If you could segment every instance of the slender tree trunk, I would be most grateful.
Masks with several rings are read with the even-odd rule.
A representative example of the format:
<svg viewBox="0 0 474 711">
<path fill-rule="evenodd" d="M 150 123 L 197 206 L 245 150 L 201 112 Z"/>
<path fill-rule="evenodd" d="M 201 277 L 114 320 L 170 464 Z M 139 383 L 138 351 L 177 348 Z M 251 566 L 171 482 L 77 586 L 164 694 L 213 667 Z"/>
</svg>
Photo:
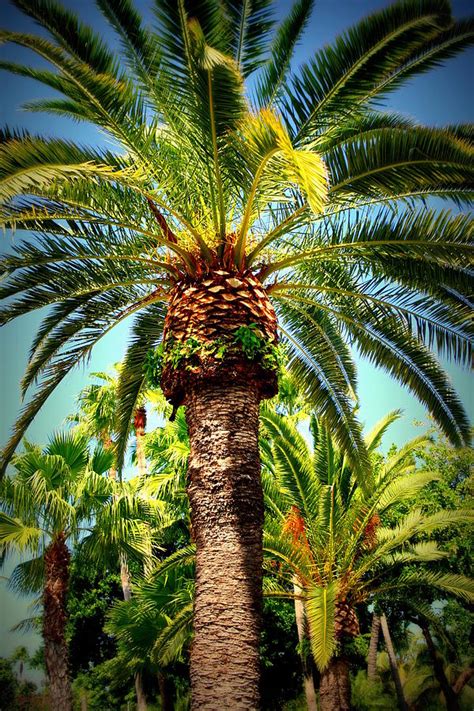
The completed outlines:
<svg viewBox="0 0 474 711">
<path fill-rule="evenodd" d="M 305 695 L 308 711 L 317 711 L 318 709 L 313 677 L 311 667 L 304 652 L 303 646 L 304 642 L 307 638 L 305 612 L 303 601 L 297 597 L 295 597 L 294 603 L 296 623 L 299 643 L 301 651 L 301 658 L 303 670 L 303 676 Z M 295 596 L 301 595 L 302 591 L 298 584 L 296 575 L 293 580 L 293 584 Z"/>
<path fill-rule="evenodd" d="M 187 395 L 186 412 L 191 448 L 189 462 L 189 495 L 193 530 L 197 550 L 196 561 L 196 588 L 194 610 L 194 639 L 191 650 L 191 667 L 192 709 L 202 711 L 227 709 L 249 711 L 259 709 L 259 649 L 261 616 L 263 497 L 261 485 L 258 441 L 259 395 L 255 381 L 222 383 L 217 381 L 196 383 Z"/>
<path fill-rule="evenodd" d="M 164 673 L 160 671 L 158 674 L 158 682 L 160 694 L 161 707 L 161 711 L 173 711 L 174 707 L 172 690 L 170 682 L 166 677 Z"/>
<path fill-rule="evenodd" d="M 348 661 L 343 658 L 333 658 L 321 675 L 319 700 L 321 711 L 350 711 L 351 707 L 350 702 L 350 690 L 349 667 Z"/>
<path fill-rule="evenodd" d="M 125 601 L 129 601 L 131 598 L 130 576 L 126 557 L 122 552 L 120 555 L 120 573 L 123 596 Z M 134 679 L 137 701 L 137 711 L 147 711 L 147 706 L 146 697 L 143 688 L 141 675 L 138 671 L 135 675 Z M 114 447 L 113 440 L 109 437 L 105 436 L 104 441 L 104 447 L 110 450 Z M 117 471 L 114 467 L 110 467 L 108 475 L 110 479 L 116 480 L 117 476 Z M 138 436 L 137 438 L 137 449 L 138 447 Z"/>
<path fill-rule="evenodd" d="M 459 695 L 464 687 L 470 680 L 474 675 L 474 667 L 470 667 L 463 670 L 459 675 L 456 681 L 453 686 L 453 690 L 456 695 Z"/>
<path fill-rule="evenodd" d="M 122 552 L 120 555 L 120 573 L 123 596 L 125 601 L 131 601 L 131 594 L 130 575 L 126 557 Z M 145 693 L 143 687 L 142 677 L 139 671 L 135 675 L 134 679 L 137 701 L 137 711 L 146 711 L 147 707 L 147 702 Z"/>
<path fill-rule="evenodd" d="M 392 675 L 395 686 L 400 711 L 408 711 L 408 706 L 404 695 L 403 688 L 400 677 L 395 653 L 390 634 L 387 619 L 384 613 L 380 617 L 381 627 L 388 655 Z"/>
<path fill-rule="evenodd" d="M 425 639 L 432 663 L 435 676 L 440 686 L 446 701 L 446 707 L 448 711 L 459 711 L 460 707 L 458 701 L 457 696 L 450 684 L 444 672 L 444 667 L 442 659 L 437 650 L 431 635 L 429 627 L 425 621 L 421 620 L 419 623 Z"/>
<path fill-rule="evenodd" d="M 51 711 L 72 711 L 72 697 L 70 680 L 68 647 L 65 638 L 65 630 L 67 619 L 67 612 L 66 605 L 69 580 L 69 572 L 70 554 L 66 544 L 66 539 L 64 533 L 59 533 L 52 540 L 45 553 L 45 582 L 43 598 L 44 607 L 43 626 L 44 649 L 46 668 L 50 684 L 50 693 Z"/>
<path fill-rule="evenodd" d="M 380 629 L 380 617 L 374 612 L 372 617 L 371 634 L 369 647 L 368 660 L 367 675 L 369 680 L 375 680 L 377 673 L 376 663 L 377 659 L 377 651 Z"/>
<path fill-rule="evenodd" d="M 80 699 L 81 711 L 88 711 L 88 707 L 87 694 L 86 692 L 82 692 L 80 696 Z"/>
</svg>

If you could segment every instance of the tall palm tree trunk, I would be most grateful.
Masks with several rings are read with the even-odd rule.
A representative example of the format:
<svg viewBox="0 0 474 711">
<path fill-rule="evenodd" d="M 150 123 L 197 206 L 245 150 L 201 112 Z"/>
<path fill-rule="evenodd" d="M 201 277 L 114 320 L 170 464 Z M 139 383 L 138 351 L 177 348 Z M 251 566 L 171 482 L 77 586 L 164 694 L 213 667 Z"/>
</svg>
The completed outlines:
<svg viewBox="0 0 474 711">
<path fill-rule="evenodd" d="M 203 711 L 227 709 L 249 711 L 259 708 L 259 647 L 261 620 L 263 498 L 260 477 L 260 466 L 258 442 L 259 404 L 260 397 L 257 385 L 250 378 L 248 382 L 223 383 L 217 380 L 194 385 L 187 397 L 186 416 L 190 435 L 189 483 L 188 490 L 196 549 L 196 587 L 194 613 L 194 639 L 191 650 L 192 709 Z"/>
<path fill-rule="evenodd" d="M 50 685 L 51 711 L 72 711 L 72 697 L 70 680 L 68 647 L 65 638 L 65 630 L 67 619 L 67 612 L 66 605 L 69 580 L 69 570 L 70 556 L 64 533 L 60 532 L 52 540 L 45 553 L 45 581 L 43 595 L 44 612 L 43 619 L 43 631 L 45 662 Z"/>
<path fill-rule="evenodd" d="M 319 700 L 321 711 L 350 711 L 350 691 L 349 664 L 347 660 L 341 657 L 339 658 L 333 657 L 326 668 L 321 675 Z"/>
<path fill-rule="evenodd" d="M 395 653 L 388 625 L 387 619 L 385 613 L 380 616 L 381 627 L 388 655 L 392 675 L 394 682 L 400 711 L 408 711 L 408 706 L 404 695 L 403 688 L 400 677 Z"/>
<path fill-rule="evenodd" d="M 316 711 L 318 709 L 313 677 L 311 667 L 308 662 L 303 645 L 306 638 L 307 640 L 306 624 L 304 604 L 302 600 L 297 596 L 300 596 L 302 591 L 299 585 L 296 576 L 293 581 L 295 597 L 294 603 L 296 623 L 298 635 L 299 645 L 301 650 L 300 654 L 303 668 L 303 678 L 306 702 L 308 711 Z"/>
<path fill-rule="evenodd" d="M 376 670 L 377 651 L 380 629 L 380 618 L 374 611 L 372 619 L 370 643 L 369 644 L 367 675 L 369 680 L 373 680 L 376 678 L 377 668 Z"/>
</svg>

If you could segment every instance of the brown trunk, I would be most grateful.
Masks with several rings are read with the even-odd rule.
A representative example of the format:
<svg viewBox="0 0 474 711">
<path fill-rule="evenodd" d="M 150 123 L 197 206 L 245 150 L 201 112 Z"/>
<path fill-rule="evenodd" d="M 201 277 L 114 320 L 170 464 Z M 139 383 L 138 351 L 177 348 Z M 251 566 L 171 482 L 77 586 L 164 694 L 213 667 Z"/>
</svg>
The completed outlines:
<svg viewBox="0 0 474 711">
<path fill-rule="evenodd" d="M 66 544 L 66 539 L 63 532 L 55 535 L 45 552 L 45 581 L 43 597 L 44 610 L 43 621 L 43 631 L 45 662 L 50 685 L 50 704 L 51 711 L 72 711 L 72 697 L 70 681 L 68 648 L 65 638 L 65 630 L 67 619 L 67 611 L 66 606 L 69 577 L 69 570 L 70 554 Z"/>
<path fill-rule="evenodd" d="M 142 677 L 139 671 L 135 675 L 135 686 L 137 701 L 137 711 L 147 711 L 147 701 L 146 696 L 143 689 Z"/>
<path fill-rule="evenodd" d="M 320 705 L 321 711 L 350 711 L 350 692 L 349 665 L 346 659 L 340 658 L 332 658 L 325 670 L 321 673 L 320 690 Z"/>
<path fill-rule="evenodd" d="M 400 711 L 408 711 L 408 706 L 404 696 L 403 688 L 400 677 L 395 652 L 393 646 L 386 616 L 383 613 L 380 617 L 381 627 L 389 659 L 392 676 L 395 686 L 397 696 L 398 704 Z"/>
<path fill-rule="evenodd" d="M 158 672 L 158 681 L 160 696 L 161 707 L 161 711 L 173 711 L 174 707 L 172 690 L 170 682 L 162 672 Z"/>
<path fill-rule="evenodd" d="M 88 711 L 88 705 L 87 696 L 86 692 L 82 692 L 84 693 L 81 693 L 80 698 L 81 711 Z"/>
<path fill-rule="evenodd" d="M 191 281 L 188 277 L 174 287 L 168 306 L 163 335 L 164 348 L 161 388 L 175 408 L 185 404 L 190 443 L 188 485 L 193 535 L 196 545 L 196 587 L 194 609 L 194 639 L 192 644 L 190 672 L 193 710 L 204 711 L 227 709 L 249 711 L 259 708 L 259 649 L 261 614 L 263 499 L 261 484 L 258 439 L 259 402 L 277 393 L 276 370 L 270 364 L 277 340 L 276 315 L 263 286 L 249 271 L 239 272 L 219 265 Z"/>
<path fill-rule="evenodd" d="M 136 452 L 138 473 L 140 477 L 147 477 L 147 467 L 144 446 L 144 437 L 146 429 L 146 411 L 144 407 L 141 407 L 136 410 L 134 418 L 134 423 L 136 438 Z"/>
<path fill-rule="evenodd" d="M 431 635 L 428 624 L 423 620 L 419 622 L 425 639 L 432 663 L 435 676 L 440 686 L 446 701 L 446 707 L 448 711 L 459 711 L 460 708 L 456 694 L 449 683 L 444 671 L 443 661 L 437 650 Z"/>
<path fill-rule="evenodd" d="M 307 636 L 304 602 L 299 597 L 295 597 L 294 603 L 296 623 L 299 643 L 301 651 L 301 658 L 303 670 L 303 676 L 305 695 L 308 711 L 318 711 L 316 695 L 311 667 L 305 654 L 303 646 Z M 300 596 L 302 591 L 298 584 L 297 578 L 295 576 L 293 583 L 295 596 Z"/>
<path fill-rule="evenodd" d="M 453 689 L 454 693 L 458 695 L 474 675 L 474 667 L 469 667 L 461 672 L 458 677 L 454 685 L 453 684 Z"/>
<path fill-rule="evenodd" d="M 203 711 L 227 709 L 247 711 L 259 708 L 259 646 L 261 622 L 262 548 L 263 504 L 258 443 L 259 393 L 256 383 L 249 378 L 249 382 L 212 382 L 197 384 L 187 396 L 186 413 L 190 439 L 189 480 L 188 490 L 191 507 L 192 523 L 197 551 L 196 564 L 196 587 L 194 611 L 194 639 L 191 650 L 191 665 L 192 709 Z"/>
<path fill-rule="evenodd" d="M 367 675 L 369 680 L 375 680 L 377 673 L 376 663 L 377 659 L 377 650 L 380 631 L 380 618 L 374 611 L 372 619 L 371 633 L 368 656 L 368 660 Z"/>
</svg>

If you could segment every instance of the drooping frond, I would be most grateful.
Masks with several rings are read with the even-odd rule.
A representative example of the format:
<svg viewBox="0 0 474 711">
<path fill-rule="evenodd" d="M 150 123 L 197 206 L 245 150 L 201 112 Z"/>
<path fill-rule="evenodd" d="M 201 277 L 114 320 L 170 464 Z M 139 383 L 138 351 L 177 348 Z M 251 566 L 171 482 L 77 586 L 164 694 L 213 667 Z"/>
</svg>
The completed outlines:
<svg viewBox="0 0 474 711">
<path fill-rule="evenodd" d="M 271 46 L 270 55 L 263 66 L 257 81 L 257 102 L 260 107 L 269 106 L 277 102 L 290 70 L 290 64 L 293 53 L 308 22 L 314 4 L 313 0 L 298 0 L 292 6 L 289 14 L 283 21 L 277 30 Z"/>
<path fill-rule="evenodd" d="M 311 585 L 308 589 L 305 598 L 305 609 L 309 627 L 311 650 L 318 669 L 322 671 L 326 668 L 334 653 L 336 642 L 334 631 L 335 610 L 337 591 L 337 584 L 333 581 L 324 586 Z"/>
</svg>

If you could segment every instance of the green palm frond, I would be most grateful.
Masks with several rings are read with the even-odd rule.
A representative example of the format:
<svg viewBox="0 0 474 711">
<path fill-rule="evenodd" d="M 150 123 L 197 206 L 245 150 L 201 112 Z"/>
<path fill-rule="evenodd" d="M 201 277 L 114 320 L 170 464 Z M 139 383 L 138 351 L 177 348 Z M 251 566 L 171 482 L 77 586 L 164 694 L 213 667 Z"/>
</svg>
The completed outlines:
<svg viewBox="0 0 474 711">
<path fill-rule="evenodd" d="M 315 130 L 328 121 L 335 112 L 346 116 L 359 110 L 359 106 L 387 91 L 392 81 L 394 89 L 405 78 L 416 72 L 421 72 L 440 59 L 453 53 L 472 41 L 472 33 L 466 33 L 466 26 L 451 28 L 450 5 L 444 0 L 426 0 L 422 2 L 408 0 L 394 4 L 367 17 L 325 49 L 318 52 L 312 61 L 304 66 L 293 80 L 286 97 L 285 108 L 295 126 L 295 131 L 300 141 L 311 140 Z M 448 50 L 444 31 L 449 28 L 459 39 L 458 43 L 454 37 Z"/>
<path fill-rule="evenodd" d="M 229 52 L 234 58 L 237 64 L 241 69 L 244 76 L 249 75 L 265 62 L 267 49 L 270 39 L 270 34 L 274 24 L 270 0 L 226 0 L 225 7 L 231 19 L 229 30 L 229 36 L 231 52 Z"/>
<path fill-rule="evenodd" d="M 0 216 L 3 227 L 35 232 L 1 261 L 5 276 L 0 293 L 7 301 L 0 314 L 3 323 L 42 307 L 48 308 L 34 340 L 22 391 L 39 384 L 35 399 L 24 408 L 4 454 L 4 467 L 39 409 L 71 369 L 87 358 L 96 343 L 132 313 L 137 318 L 119 391 L 118 463 L 123 463 L 133 407 L 144 384 L 144 357 L 159 342 L 167 304 L 175 283 L 198 278 L 224 260 L 233 260 L 237 270 L 249 268 L 265 284 L 276 306 L 291 370 L 362 483 L 370 468 L 370 457 L 355 416 L 356 374 L 349 344 L 412 390 L 456 444 L 468 440 L 467 416 L 431 350 L 466 365 L 472 356 L 470 315 L 472 218 L 424 208 L 424 201 L 435 195 L 461 206 L 472 204 L 474 188 L 472 127 L 465 125 L 430 128 L 396 114 L 379 110 L 375 103 L 407 80 L 445 61 L 473 42 L 472 21 L 453 21 L 448 0 L 402 0 L 366 18 L 293 73 L 292 56 L 310 15 L 312 0 L 297 0 L 279 27 L 274 24 L 270 0 L 156 0 L 152 25 L 146 24 L 130 0 L 97 0 L 100 12 L 119 40 L 119 53 L 103 39 L 104 35 L 54 0 L 14 0 L 17 7 L 40 27 L 39 35 L 3 30 L 0 41 L 34 52 L 42 66 L 3 60 L 0 67 L 57 92 L 26 107 L 93 123 L 107 136 L 111 150 L 82 147 L 73 142 L 3 130 L 0 149 L 0 192 L 5 199 Z M 251 74 L 256 111 L 243 80 Z"/>
<path fill-rule="evenodd" d="M 470 578 L 459 574 L 433 572 L 426 570 L 419 570 L 414 573 L 410 572 L 402 573 L 394 582 L 386 585 L 382 584 L 379 589 L 379 593 L 391 589 L 395 589 L 409 587 L 415 585 L 431 587 L 460 598 L 468 602 L 472 602 L 474 598 L 474 581 Z"/>
<path fill-rule="evenodd" d="M 389 427 L 403 415 L 403 411 L 399 409 L 390 412 L 375 424 L 371 431 L 366 435 L 365 439 L 369 452 L 374 452 L 379 447 L 386 432 Z"/>
<path fill-rule="evenodd" d="M 37 551 L 41 541 L 42 531 L 38 527 L 25 525 L 18 518 L 14 518 L 0 511 L 0 545 L 4 551 L 8 551 L 13 548 L 21 551 L 26 550 Z"/>
<path fill-rule="evenodd" d="M 193 602 L 184 607 L 172 618 L 168 620 L 168 623 L 159 636 L 155 643 L 152 654 L 155 659 L 162 665 L 166 665 L 180 657 L 185 646 L 190 641 L 192 633 Z"/>
<path fill-rule="evenodd" d="M 290 62 L 295 48 L 308 22 L 314 4 L 313 0 L 297 0 L 292 6 L 289 14 L 278 28 L 272 41 L 270 57 L 265 63 L 257 81 L 257 101 L 259 106 L 269 106 L 278 101 L 290 69 Z"/>
<path fill-rule="evenodd" d="M 348 389 L 348 379 L 351 386 L 354 381 L 351 377 L 354 371 L 344 344 L 338 339 L 334 328 L 335 338 L 331 338 L 331 331 L 325 327 L 327 320 L 321 318 L 317 310 L 307 306 L 275 299 L 277 311 L 280 318 L 280 328 L 289 358 L 288 369 L 312 406 L 334 435 L 337 442 L 351 460 L 355 470 L 362 474 L 369 469 L 368 457 L 358 423 L 354 414 L 354 404 L 351 400 L 351 393 Z M 328 341 L 332 347 L 328 350 Z M 338 355 L 334 359 L 334 351 Z"/>
<path fill-rule="evenodd" d="M 44 577 L 44 561 L 43 556 L 24 561 L 18 564 L 14 569 L 10 576 L 8 583 L 9 588 L 18 593 L 25 594 L 39 593 L 42 589 Z"/>
<path fill-rule="evenodd" d="M 261 422 L 272 442 L 272 458 L 278 477 L 278 483 L 291 497 L 294 504 L 306 516 L 310 518 L 314 512 L 317 505 L 319 493 L 319 483 L 312 470 L 310 452 L 304 438 L 287 418 L 267 411 L 261 418 Z"/>
<path fill-rule="evenodd" d="M 326 668 L 334 653 L 336 642 L 334 631 L 335 608 L 337 593 L 337 584 L 333 581 L 324 587 L 312 586 L 308 588 L 305 598 L 305 609 L 310 632 L 310 636 L 311 650 L 318 669 L 322 671 Z"/>
</svg>

